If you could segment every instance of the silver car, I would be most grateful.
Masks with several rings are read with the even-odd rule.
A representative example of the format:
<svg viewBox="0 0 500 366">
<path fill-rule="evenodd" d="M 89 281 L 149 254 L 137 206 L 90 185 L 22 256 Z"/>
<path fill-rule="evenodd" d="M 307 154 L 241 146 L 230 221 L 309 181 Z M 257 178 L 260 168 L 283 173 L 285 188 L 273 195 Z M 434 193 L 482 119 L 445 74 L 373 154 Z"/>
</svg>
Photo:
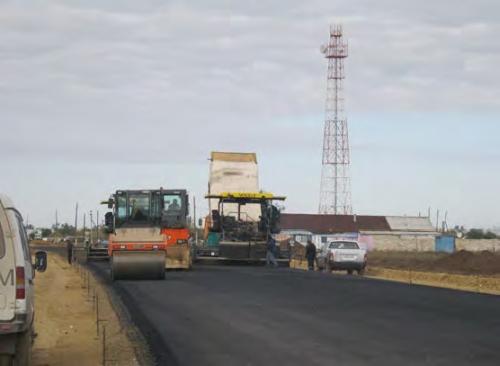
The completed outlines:
<svg viewBox="0 0 500 366">
<path fill-rule="evenodd" d="M 367 253 L 365 249 L 361 249 L 357 241 L 343 240 L 337 240 L 327 244 L 317 252 L 317 264 L 320 269 L 329 271 L 336 270 L 345 270 L 351 275 L 355 270 L 359 274 L 363 274 L 367 264 Z"/>
</svg>

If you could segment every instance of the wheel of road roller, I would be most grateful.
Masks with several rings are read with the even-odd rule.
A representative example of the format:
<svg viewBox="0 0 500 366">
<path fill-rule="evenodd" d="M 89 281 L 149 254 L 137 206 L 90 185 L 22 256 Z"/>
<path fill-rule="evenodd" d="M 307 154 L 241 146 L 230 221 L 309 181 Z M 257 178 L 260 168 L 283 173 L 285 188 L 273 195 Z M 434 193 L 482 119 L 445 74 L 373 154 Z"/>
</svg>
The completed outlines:
<svg viewBox="0 0 500 366">
<path fill-rule="evenodd" d="M 165 251 L 117 251 L 119 252 L 114 252 L 111 258 L 111 277 L 113 281 L 126 279 L 133 280 L 146 280 L 165 279 Z"/>
</svg>

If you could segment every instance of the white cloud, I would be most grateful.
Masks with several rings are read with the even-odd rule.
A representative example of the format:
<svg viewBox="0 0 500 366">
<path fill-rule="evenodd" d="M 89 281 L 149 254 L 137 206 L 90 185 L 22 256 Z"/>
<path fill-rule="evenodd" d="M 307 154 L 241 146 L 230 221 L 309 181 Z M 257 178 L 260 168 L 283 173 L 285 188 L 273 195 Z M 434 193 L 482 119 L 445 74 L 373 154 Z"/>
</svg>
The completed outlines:
<svg viewBox="0 0 500 366">
<path fill-rule="evenodd" d="M 319 46 L 328 39 L 328 22 L 342 20 L 350 46 L 350 56 L 346 62 L 347 114 L 380 114 L 390 111 L 410 114 L 420 112 L 461 112 L 480 113 L 483 109 L 497 117 L 500 109 L 500 72 L 496 66 L 500 58 L 500 45 L 497 41 L 499 5 L 493 1 L 450 1 L 419 2 L 390 0 L 372 1 L 275 1 L 258 3 L 234 1 L 119 1 L 34 1 L 28 2 L 0 1 L 0 107 L 2 111 L 0 149 L 1 159 L 43 164 L 57 175 L 53 162 L 89 162 L 94 164 L 182 162 L 201 161 L 213 149 L 253 149 L 275 156 L 281 152 L 314 157 L 321 143 L 321 117 L 324 106 L 326 61 L 320 57 Z M 198 186 L 205 187 L 204 177 L 200 176 Z M 317 124 L 306 122 L 318 118 Z"/>
</svg>

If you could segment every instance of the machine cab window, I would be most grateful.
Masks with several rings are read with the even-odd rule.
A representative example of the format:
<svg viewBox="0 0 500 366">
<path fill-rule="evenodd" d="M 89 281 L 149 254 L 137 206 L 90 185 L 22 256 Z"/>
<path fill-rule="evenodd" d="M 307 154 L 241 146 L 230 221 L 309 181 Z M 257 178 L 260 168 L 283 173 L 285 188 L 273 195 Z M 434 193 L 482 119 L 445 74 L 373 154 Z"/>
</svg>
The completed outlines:
<svg viewBox="0 0 500 366">
<path fill-rule="evenodd" d="M 130 221 L 145 221 L 149 220 L 150 216 L 150 194 L 138 193 L 136 194 L 129 194 L 128 199 L 128 216 Z"/>
<path fill-rule="evenodd" d="M 182 208 L 182 204 L 183 204 L 181 195 L 177 194 L 165 194 L 163 197 L 163 211 L 168 215 L 177 215 L 181 212 Z"/>
<path fill-rule="evenodd" d="M 126 196 L 118 195 L 117 194 L 116 201 L 116 205 L 117 219 L 122 220 L 126 220 L 127 216 L 127 200 Z"/>
</svg>

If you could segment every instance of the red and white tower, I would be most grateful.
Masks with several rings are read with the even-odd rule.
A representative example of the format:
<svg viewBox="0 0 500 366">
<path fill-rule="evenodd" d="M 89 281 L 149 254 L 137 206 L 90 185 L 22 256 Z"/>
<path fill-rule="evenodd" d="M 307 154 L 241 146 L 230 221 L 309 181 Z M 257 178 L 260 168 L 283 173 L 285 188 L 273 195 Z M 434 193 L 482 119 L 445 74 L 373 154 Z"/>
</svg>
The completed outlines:
<svg viewBox="0 0 500 366">
<path fill-rule="evenodd" d="M 348 46 L 343 37 L 342 25 L 331 25 L 330 30 L 330 38 L 328 43 L 320 48 L 328 61 L 326 106 L 323 145 L 321 184 L 319 210 L 320 214 L 352 214 L 350 179 L 349 169 L 350 165 L 350 152 L 348 134 L 348 126 L 344 111 L 343 82 L 345 77 L 344 68 L 344 60 L 348 55 Z"/>
</svg>

